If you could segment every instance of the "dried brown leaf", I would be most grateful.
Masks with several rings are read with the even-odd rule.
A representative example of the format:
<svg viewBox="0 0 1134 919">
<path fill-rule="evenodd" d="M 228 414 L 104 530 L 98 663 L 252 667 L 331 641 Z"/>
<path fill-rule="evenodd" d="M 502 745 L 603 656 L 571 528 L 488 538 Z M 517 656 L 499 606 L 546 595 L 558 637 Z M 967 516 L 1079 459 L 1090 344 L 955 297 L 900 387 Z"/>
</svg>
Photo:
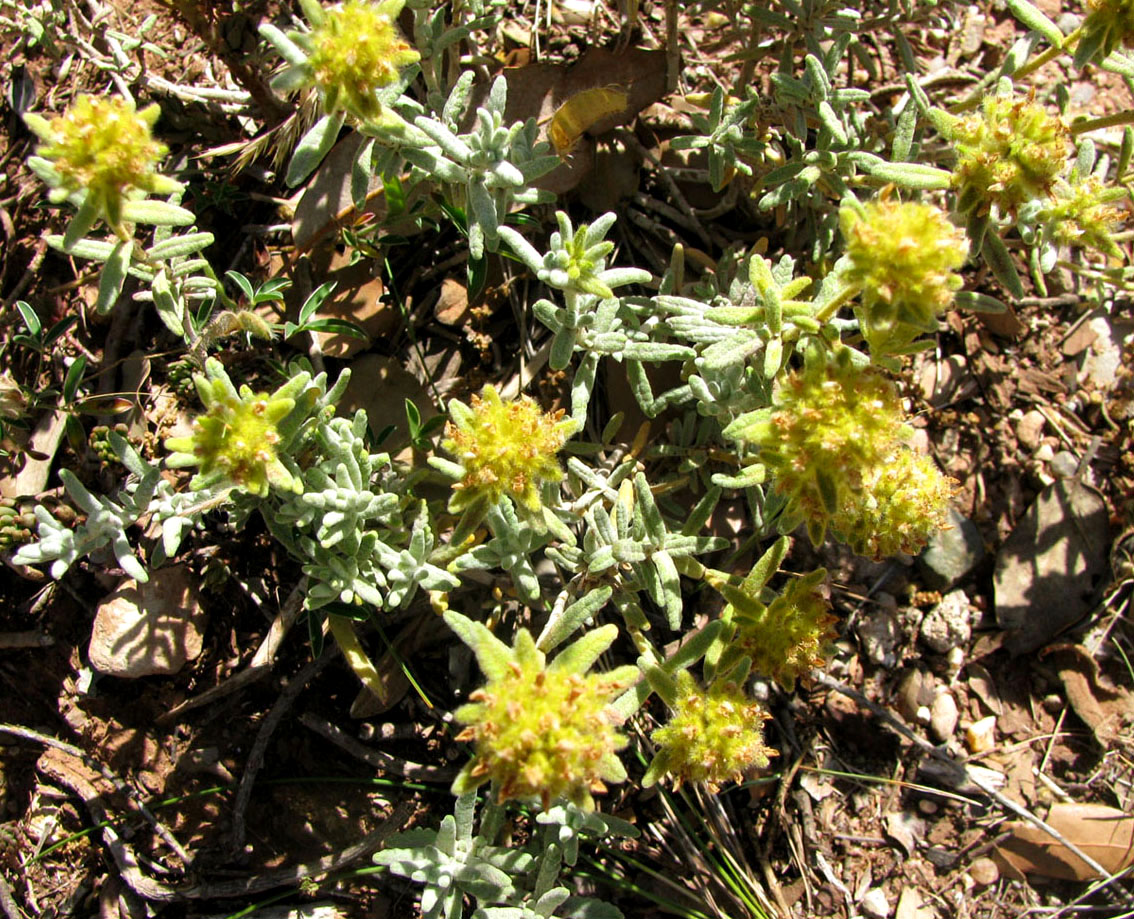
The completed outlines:
<svg viewBox="0 0 1134 919">
<path fill-rule="evenodd" d="M 1053 806 L 1045 822 L 1066 839 L 1096 861 L 1112 875 L 1134 865 L 1134 817 L 1114 808 L 1095 804 L 1060 803 Z M 1086 881 L 1097 879 L 1099 875 L 1063 844 L 1041 829 L 1027 822 L 1015 821 L 1005 826 L 1010 838 L 996 848 L 995 854 L 1003 869 L 1016 878 L 1027 873 L 1074 881 Z"/>
<path fill-rule="evenodd" d="M 1059 644 L 1045 651 L 1042 656 L 1055 663 L 1072 709 L 1091 729 L 1100 745 L 1107 748 L 1121 736 L 1124 722 L 1134 719 L 1134 694 L 1122 687 L 1114 686 L 1100 671 L 1097 661 L 1081 645 Z"/>
</svg>

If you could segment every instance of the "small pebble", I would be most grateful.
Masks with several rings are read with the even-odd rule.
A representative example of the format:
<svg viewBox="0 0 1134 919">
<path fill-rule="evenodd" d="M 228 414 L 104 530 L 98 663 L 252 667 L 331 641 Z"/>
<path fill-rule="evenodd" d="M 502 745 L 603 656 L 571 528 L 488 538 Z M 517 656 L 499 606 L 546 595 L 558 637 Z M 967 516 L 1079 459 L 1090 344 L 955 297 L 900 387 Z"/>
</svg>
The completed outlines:
<svg viewBox="0 0 1134 919">
<path fill-rule="evenodd" d="M 952 695 L 947 692 L 943 692 L 934 699 L 930 711 L 930 732 L 939 743 L 943 743 L 953 736 L 959 719 L 959 712 L 957 704 Z"/>
<path fill-rule="evenodd" d="M 1051 714 L 1057 714 L 1064 708 L 1064 700 L 1057 694 L 1053 694 L 1046 695 L 1042 701 L 1042 706 L 1044 710 Z"/>
<path fill-rule="evenodd" d="M 966 645 L 971 637 L 972 629 L 972 610 L 967 596 L 962 589 L 956 589 L 944 596 L 939 604 L 927 613 L 921 624 L 920 635 L 921 641 L 932 650 L 941 654 L 946 654 L 956 648 Z"/>
<path fill-rule="evenodd" d="M 939 807 L 934 801 L 924 798 L 918 801 L 918 811 L 927 816 L 931 816 L 935 814 L 939 811 Z"/>
<path fill-rule="evenodd" d="M 1069 478 L 1073 476 L 1077 473 L 1079 465 L 1079 460 L 1074 454 L 1068 451 L 1060 451 L 1052 458 L 1050 467 L 1053 474 L 1060 478 Z"/>
<path fill-rule="evenodd" d="M 880 888 L 873 888 L 866 893 L 861 902 L 862 913 L 871 919 L 888 919 L 890 912 L 890 907 L 884 891 Z"/>
<path fill-rule="evenodd" d="M 1054 458 L 1055 454 L 1051 445 L 1047 443 L 1043 443 L 1035 450 L 1034 457 L 1038 462 L 1051 462 Z"/>
<path fill-rule="evenodd" d="M 934 677 L 926 671 L 918 668 L 912 668 L 904 673 L 899 680 L 894 696 L 894 701 L 898 711 L 907 721 L 916 721 L 919 710 L 932 703 L 934 696 Z"/>
<path fill-rule="evenodd" d="M 965 731 L 965 744 L 970 753 L 976 754 L 991 750 L 995 744 L 995 738 L 996 716 L 992 715 L 971 724 Z"/>
<path fill-rule="evenodd" d="M 999 871 L 997 865 L 991 858 L 983 857 L 974 860 L 969 869 L 968 874 L 978 886 L 988 886 L 996 882 L 999 877 Z"/>
<path fill-rule="evenodd" d="M 893 667 L 897 662 L 896 647 L 901 637 L 900 629 L 896 618 L 885 610 L 879 609 L 861 618 L 856 629 L 864 655 L 871 663 L 885 667 Z"/>
<path fill-rule="evenodd" d="M 1016 437 L 1020 444 L 1030 452 L 1036 450 L 1042 442 L 1043 431 L 1046 424 L 1046 419 L 1042 412 L 1034 409 L 1024 414 L 1016 425 Z"/>
</svg>

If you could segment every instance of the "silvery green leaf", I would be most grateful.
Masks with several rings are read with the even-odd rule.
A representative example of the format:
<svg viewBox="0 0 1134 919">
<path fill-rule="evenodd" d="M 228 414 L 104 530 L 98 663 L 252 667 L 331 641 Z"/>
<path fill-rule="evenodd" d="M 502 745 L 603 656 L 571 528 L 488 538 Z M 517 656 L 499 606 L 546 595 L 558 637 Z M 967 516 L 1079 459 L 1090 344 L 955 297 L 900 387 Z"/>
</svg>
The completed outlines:
<svg viewBox="0 0 1134 919">
<path fill-rule="evenodd" d="M 967 309 L 975 312 L 994 313 L 1003 313 L 1007 311 L 1007 307 L 1003 302 L 985 294 L 975 291 L 960 291 L 955 294 L 955 305 L 962 309 Z"/>
<path fill-rule="evenodd" d="M 195 215 L 189 210 L 167 202 L 153 199 L 125 202 L 122 211 L 123 219 L 131 222 L 151 225 L 170 226 L 187 226 L 193 224 L 196 219 Z"/>
<path fill-rule="evenodd" d="M 916 128 L 918 111 L 915 105 L 907 98 L 907 103 L 897 121 L 891 152 L 891 159 L 896 162 L 904 162 L 909 160 Z"/>
<path fill-rule="evenodd" d="M 586 633 L 558 654 L 551 662 L 548 669 L 580 674 L 585 673 L 604 652 L 608 650 L 619 635 L 619 627 L 611 623 Z"/>
<path fill-rule="evenodd" d="M 660 582 L 661 596 L 654 598 L 665 611 L 669 627 L 674 630 L 678 630 L 681 624 L 682 602 L 680 583 L 680 577 L 672 558 L 665 550 L 653 554 L 651 558 L 652 566 L 656 569 Z"/>
<path fill-rule="evenodd" d="M 350 185 L 351 199 L 356 209 L 361 210 L 365 208 L 368 193 L 373 175 L 372 160 L 376 141 L 372 138 L 367 138 L 359 149 L 351 164 L 351 178 Z"/>
<path fill-rule="evenodd" d="M 444 613 L 445 622 L 473 652 L 476 657 L 481 670 L 489 681 L 502 679 L 510 673 L 509 664 L 512 659 L 511 649 L 496 637 L 481 623 L 472 620 L 450 609 Z"/>
<path fill-rule="evenodd" d="M 466 143 L 444 124 L 427 116 L 420 116 L 415 118 L 413 124 L 435 142 L 448 157 L 463 165 L 467 165 L 473 158 L 473 151 Z"/>
<path fill-rule="evenodd" d="M 29 167 L 38 178 L 46 184 L 53 187 L 58 186 L 61 181 L 61 176 L 50 161 L 42 157 L 36 156 L 31 156 L 27 158 L 26 162 Z M 25 122 L 29 116 L 25 114 Z"/>
<path fill-rule="evenodd" d="M 310 68 L 305 64 L 301 66 L 290 66 L 275 75 L 271 80 L 269 85 L 274 90 L 282 94 L 286 94 L 301 88 L 310 82 L 312 76 Z"/>
<path fill-rule="evenodd" d="M 561 370 L 566 368 L 570 363 L 576 344 L 576 333 L 574 329 L 563 328 L 557 331 L 553 339 L 548 363 L 550 368 L 554 370 Z"/>
<path fill-rule="evenodd" d="M 725 626 L 721 619 L 713 619 L 706 626 L 687 638 L 675 652 L 662 663 L 661 667 L 666 673 L 674 674 L 693 665 L 705 655 Z"/>
<path fill-rule="evenodd" d="M 98 219 L 98 212 L 93 201 L 93 196 L 88 194 L 84 199 L 77 212 L 69 222 L 62 240 L 62 247 L 64 252 L 72 255 L 74 247 L 85 235 Z"/>
<path fill-rule="evenodd" d="M 121 293 L 131 259 L 133 248 L 133 241 L 122 240 L 118 242 L 102 270 L 96 303 L 96 313 L 104 315 L 112 309 Z"/>
<path fill-rule="evenodd" d="M 262 22 L 259 26 L 259 32 L 280 54 L 289 64 L 297 67 L 305 65 L 308 59 L 303 50 L 278 28 L 270 23 Z"/>
<path fill-rule="evenodd" d="M 695 350 L 687 346 L 674 343 L 643 341 L 633 341 L 628 343 L 621 349 L 623 358 L 651 362 L 685 360 L 696 355 Z"/>
<path fill-rule="evenodd" d="M 996 232 L 989 232 L 985 234 L 981 252 L 986 263 L 1002 286 L 1014 297 L 1018 299 L 1025 295 L 1020 277 L 1007 247 Z"/>
<path fill-rule="evenodd" d="M 500 237 L 520 260 L 533 272 L 537 272 L 543 268 L 543 258 L 539 253 L 520 233 L 510 226 L 503 225 L 498 228 L 498 233 Z M 555 308 L 548 301 L 540 301 L 545 304 L 544 311 L 548 307 Z"/>
<path fill-rule="evenodd" d="M 921 190 L 947 189 L 952 183 L 952 173 L 935 167 L 912 163 L 891 163 L 869 154 L 862 153 L 853 155 L 852 160 L 867 174 L 904 187 Z"/>
<path fill-rule="evenodd" d="M 525 177 L 522 171 L 510 162 L 502 161 L 489 168 L 488 177 L 494 179 L 492 186 L 499 187 L 519 188 L 525 185 Z"/>
<path fill-rule="evenodd" d="M 759 463 L 743 468 L 737 475 L 733 476 L 722 473 L 716 473 L 711 476 L 712 483 L 723 488 L 734 489 L 743 489 L 762 484 L 765 480 L 766 472 L 765 467 Z"/>
<path fill-rule="evenodd" d="M 648 480 L 643 472 L 638 472 L 633 480 L 638 509 L 640 510 L 647 538 L 652 546 L 660 548 L 664 545 L 667 533 L 665 525 L 653 497 Z"/>
<path fill-rule="evenodd" d="M 288 166 L 285 182 L 290 187 L 295 187 L 310 175 L 317 167 L 333 146 L 345 121 L 345 113 L 340 111 L 333 114 L 324 115 L 304 136 L 296 147 Z"/>
<path fill-rule="evenodd" d="M 206 232 L 200 232 L 171 237 L 149 248 L 146 252 L 147 260 L 154 261 L 170 260 L 194 254 L 210 246 L 214 241 L 213 234 Z"/>
<path fill-rule="evenodd" d="M 1063 35 L 1057 25 L 1053 22 L 1039 9 L 1027 0 L 1007 0 L 1008 9 L 1026 28 L 1038 32 L 1057 48 L 1061 48 L 1063 43 Z"/>
<path fill-rule="evenodd" d="M 171 278 L 185 278 L 189 275 L 208 269 L 210 264 L 206 259 L 187 259 L 170 268 L 169 273 Z M 209 281 L 213 282 L 213 278 L 202 278 Z"/>
<path fill-rule="evenodd" d="M 593 617 L 609 600 L 613 592 L 611 586 L 603 586 L 592 590 L 568 606 L 562 609 L 554 609 L 537 642 L 537 647 L 544 652 L 550 652 L 585 622 Z"/>
<path fill-rule="evenodd" d="M 831 134 L 840 145 L 845 145 L 848 141 L 847 135 L 841 120 L 828 102 L 822 101 L 816 109 L 821 123 Z"/>
<path fill-rule="evenodd" d="M 613 288 L 630 284 L 646 284 L 652 277 L 650 272 L 643 269 L 628 267 L 606 269 L 597 276 L 600 281 L 608 287 Z"/>
</svg>

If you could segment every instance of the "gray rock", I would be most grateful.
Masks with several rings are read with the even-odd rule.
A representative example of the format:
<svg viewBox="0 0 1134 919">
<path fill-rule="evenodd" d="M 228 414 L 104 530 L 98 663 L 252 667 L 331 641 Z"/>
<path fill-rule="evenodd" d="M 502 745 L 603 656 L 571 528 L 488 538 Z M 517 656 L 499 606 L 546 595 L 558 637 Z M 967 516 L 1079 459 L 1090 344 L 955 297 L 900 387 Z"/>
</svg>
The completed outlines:
<svg viewBox="0 0 1134 919">
<path fill-rule="evenodd" d="M 93 627 L 88 654 L 91 665 L 101 673 L 126 678 L 174 674 L 201 653 L 207 618 L 199 603 L 192 572 L 183 565 L 154 570 L 148 583 L 141 584 L 129 579 L 99 605 Z"/>
<path fill-rule="evenodd" d="M 920 640 L 932 650 L 944 655 L 955 648 L 965 645 L 972 636 L 972 610 L 967 596 L 963 590 L 957 589 L 949 593 L 932 609 L 927 613 L 922 622 L 920 632 Z"/>
<path fill-rule="evenodd" d="M 1043 490 L 1020 519 L 998 552 L 993 580 L 997 623 L 1008 632 L 1004 645 L 1013 656 L 1034 651 L 1083 617 L 1094 607 L 1106 582 L 1108 571 L 1109 522 L 1106 502 L 1097 491 L 1074 479 L 1061 479 Z"/>
<path fill-rule="evenodd" d="M 953 586 L 974 569 L 985 553 L 984 540 L 975 524 L 951 508 L 949 514 L 949 528 L 940 530 L 930 537 L 927 547 L 918 558 L 919 569 L 926 584 L 931 589 L 944 590 Z"/>
<path fill-rule="evenodd" d="M 895 649 L 901 637 L 901 630 L 896 617 L 886 610 L 877 610 L 860 618 L 856 629 L 861 645 L 863 653 L 871 663 L 887 667 L 893 667 L 897 661 Z"/>
<path fill-rule="evenodd" d="M 897 684 L 893 699 L 898 711 L 907 722 L 912 724 L 917 721 L 919 711 L 931 705 L 934 699 L 935 677 L 922 667 L 914 667 L 904 672 Z"/>
</svg>

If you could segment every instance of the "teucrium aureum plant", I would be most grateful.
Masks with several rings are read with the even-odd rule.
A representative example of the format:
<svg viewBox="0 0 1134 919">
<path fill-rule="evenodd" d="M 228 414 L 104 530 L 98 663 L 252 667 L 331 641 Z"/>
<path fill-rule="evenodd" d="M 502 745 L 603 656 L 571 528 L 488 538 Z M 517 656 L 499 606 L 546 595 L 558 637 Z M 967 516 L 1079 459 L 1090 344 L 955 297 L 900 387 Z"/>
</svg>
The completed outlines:
<svg viewBox="0 0 1134 919">
<path fill-rule="evenodd" d="M 483 678 L 452 715 L 469 753 L 453 786 L 457 809 L 438 829 L 403 833 L 377 861 L 424 886 L 423 913 L 455 917 L 470 896 L 483 917 L 580 915 L 557 874 L 577 858 L 579 837 L 632 831 L 595 811 L 607 787 L 626 781 L 627 721 L 649 708 L 647 782 L 725 784 L 769 765 L 764 711 L 749 692 L 753 676 L 790 691 L 823 661 L 836 627 L 824 569 L 783 577 L 789 534 L 801 528 L 817 546 L 832 537 L 871 557 L 917 553 L 944 523 L 956 483 L 910 447 L 912 426 L 896 380 L 951 308 L 1003 308 L 988 292 L 964 289 L 966 264 L 986 266 L 1007 299 L 1025 293 L 1015 256 L 1023 251 L 1036 289 L 1058 264 L 1123 279 L 1121 230 L 1134 130 L 1115 152 L 1086 138 L 1089 128 L 1012 80 L 1061 53 L 1133 73 L 1129 3 L 1092 0 L 1083 27 L 1067 35 L 1025 0 L 1009 4 L 1035 36 L 1013 49 L 996 85 L 963 100 L 930 99 L 913 73 L 893 108 L 849 83 L 844 62 L 857 28 L 838 15 L 800 22 L 770 12 L 770 33 L 785 39 L 770 98 L 716 87 L 672 147 L 706 154 L 700 177 L 714 189 L 749 200 L 769 236 L 750 249 L 728 249 L 695 278 L 683 245 L 655 272 L 634 264 L 613 212 L 588 216 L 538 208 L 555 199 L 538 181 L 559 164 L 536 120 L 507 121 L 508 80 L 495 74 L 476 85 L 505 6 L 481 1 L 433 9 L 421 0 L 300 1 L 306 23 L 262 24 L 259 32 L 283 59 L 271 85 L 318 102 L 319 117 L 294 148 L 284 181 L 297 186 L 317 169 L 345 128 L 362 135 L 350 166 L 350 197 L 361 208 L 375 184 L 414 206 L 418 229 L 450 223 L 464 236 L 470 278 L 484 280 L 491 255 L 535 290 L 526 318 L 539 360 L 565 377 L 564 409 L 491 383 L 438 404 L 448 416 L 425 464 L 376 450 L 365 412 L 335 417 L 347 383 L 296 361 L 272 382 L 243 383 L 209 352 L 245 333 L 272 348 L 274 327 L 253 309 L 283 295 L 281 278 L 256 287 L 240 274 L 215 272 L 178 180 L 162 175 L 158 109 L 122 95 L 80 96 L 59 116 L 26 115 L 40 143 L 30 162 L 55 204 L 74 209 L 65 232 L 47 240 L 68 255 L 102 264 L 97 310 L 112 312 L 129 283 L 186 350 L 200 406 L 190 429 L 165 441 L 165 455 L 151 462 L 116 433 L 107 440 L 127 472 L 112 497 L 96 495 L 69 469 L 59 478 L 82 517 L 35 508 L 39 538 L 14 556 L 60 577 L 87 557 L 113 561 L 137 580 L 199 538 L 216 510 L 240 525 L 256 513 L 305 576 L 305 607 L 314 640 L 329 632 L 372 693 L 385 692 L 366 648 L 366 619 L 431 606 L 474 654 Z M 742 498 L 756 542 L 772 543 L 756 563 L 721 572 L 731 540 L 707 531 L 724 499 Z M 627 384 L 648 420 L 635 436 L 601 424 L 594 395 Z M 505 800 L 540 809 L 528 848 L 499 846 Z M 691 635 L 694 589 L 721 595 L 724 609 Z M 415 448 L 431 446 L 416 407 L 408 419 Z M 475 791 L 485 785 L 488 799 L 474 833 Z M 598 662 L 631 652 L 635 663 Z"/>
</svg>

